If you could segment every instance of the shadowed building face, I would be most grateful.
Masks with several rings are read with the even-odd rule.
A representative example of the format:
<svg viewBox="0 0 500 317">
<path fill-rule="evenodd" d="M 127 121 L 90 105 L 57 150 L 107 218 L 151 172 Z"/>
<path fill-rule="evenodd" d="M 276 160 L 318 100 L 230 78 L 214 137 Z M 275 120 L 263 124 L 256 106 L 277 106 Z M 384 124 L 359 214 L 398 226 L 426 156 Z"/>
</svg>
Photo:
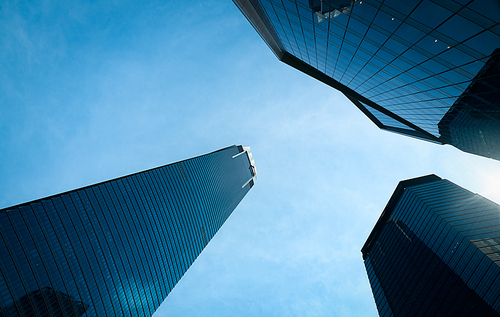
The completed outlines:
<svg viewBox="0 0 500 317">
<path fill-rule="evenodd" d="M 362 250 L 365 265 L 380 316 L 500 316 L 500 246 L 500 206 L 482 197 L 475 195 L 448 181 L 440 179 L 435 174 L 400 182 L 365 244 Z"/>
</svg>

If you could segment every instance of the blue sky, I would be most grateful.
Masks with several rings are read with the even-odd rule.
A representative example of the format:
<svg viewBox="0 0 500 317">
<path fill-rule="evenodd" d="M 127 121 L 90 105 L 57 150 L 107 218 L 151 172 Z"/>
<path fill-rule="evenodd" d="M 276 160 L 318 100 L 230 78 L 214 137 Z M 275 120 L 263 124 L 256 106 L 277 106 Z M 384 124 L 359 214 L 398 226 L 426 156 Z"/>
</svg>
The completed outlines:
<svg viewBox="0 0 500 317">
<path fill-rule="evenodd" d="M 340 93 L 279 62 L 232 2 L 221 1 L 112 1 L 96 3 L 74 1 L 0 2 L 0 208 L 203 154 L 233 144 L 251 146 L 259 173 L 256 184 L 153 316 L 377 316 L 361 256 L 360 249 L 399 180 L 434 173 L 500 203 L 500 162 L 464 153 L 450 146 L 440 146 L 379 130 Z"/>
</svg>

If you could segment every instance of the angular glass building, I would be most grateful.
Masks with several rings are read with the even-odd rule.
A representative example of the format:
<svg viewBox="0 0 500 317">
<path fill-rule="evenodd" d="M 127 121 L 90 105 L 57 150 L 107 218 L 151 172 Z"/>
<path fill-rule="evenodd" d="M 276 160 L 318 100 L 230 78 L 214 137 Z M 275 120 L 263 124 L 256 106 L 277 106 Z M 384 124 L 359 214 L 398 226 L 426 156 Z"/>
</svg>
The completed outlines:
<svg viewBox="0 0 500 317">
<path fill-rule="evenodd" d="M 380 316 L 500 316 L 500 206 L 482 197 L 434 175 L 430 175 L 400 182 L 389 201 L 362 249 L 362 255 L 377 307 Z"/>
<path fill-rule="evenodd" d="M 0 316 L 151 316 L 243 198 L 253 185 L 256 171 L 250 148 L 239 146 L 232 146 L 208 154 L 60 194 L 0 210 Z"/>
<path fill-rule="evenodd" d="M 500 2 L 496 0 L 473 0 L 469 1 L 453 0 L 356 0 L 233 0 L 278 58 L 285 63 L 344 93 L 353 103 L 379 127 L 386 130 L 441 144 L 450 144 L 464 151 L 500 160 L 500 37 Z"/>
</svg>

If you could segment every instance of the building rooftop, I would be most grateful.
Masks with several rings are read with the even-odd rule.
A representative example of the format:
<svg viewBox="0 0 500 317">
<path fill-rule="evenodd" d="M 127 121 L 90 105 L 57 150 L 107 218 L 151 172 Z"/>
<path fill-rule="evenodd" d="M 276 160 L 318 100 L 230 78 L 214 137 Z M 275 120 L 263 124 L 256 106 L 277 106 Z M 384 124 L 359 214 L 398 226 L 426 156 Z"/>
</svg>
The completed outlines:
<svg viewBox="0 0 500 317">
<path fill-rule="evenodd" d="M 369 253 L 373 242 L 377 237 L 385 224 L 390 217 L 394 209 L 400 198 L 406 189 L 410 187 L 438 181 L 442 179 L 434 174 L 433 174 L 405 180 L 399 182 L 395 190 L 392 195 L 378 220 L 369 236 L 361 250 L 364 260 Z"/>
</svg>

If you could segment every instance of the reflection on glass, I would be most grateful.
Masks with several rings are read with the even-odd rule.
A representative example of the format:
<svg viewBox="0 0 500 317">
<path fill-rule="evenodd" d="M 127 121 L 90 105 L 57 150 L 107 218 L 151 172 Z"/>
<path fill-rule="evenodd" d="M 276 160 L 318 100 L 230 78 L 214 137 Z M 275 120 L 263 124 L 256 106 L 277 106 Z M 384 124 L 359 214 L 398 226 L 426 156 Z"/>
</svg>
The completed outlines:
<svg viewBox="0 0 500 317">
<path fill-rule="evenodd" d="M 369 255 L 373 270 L 383 290 L 391 311 L 386 315 L 405 316 L 499 316 L 478 294 L 465 283 L 462 277 L 458 275 L 435 253 L 402 221 L 393 219 L 385 224 L 383 232 L 380 236 L 385 238 L 376 242 Z"/>
<path fill-rule="evenodd" d="M 26 317 L 39 316 L 62 317 L 79 317 L 86 313 L 89 306 L 88 304 L 76 300 L 71 296 L 62 292 L 55 290 L 49 287 L 45 287 L 31 292 L 23 296 L 10 305 L 2 308 L 4 317 Z"/>
<path fill-rule="evenodd" d="M 438 124 L 440 134 L 442 139 L 460 149 L 464 151 L 500 160 L 500 53 L 500 49 L 496 49 L 488 61 L 471 82 L 465 91 L 455 102 Z"/>
<path fill-rule="evenodd" d="M 309 5 L 311 9 L 313 9 L 314 13 L 317 17 L 318 23 L 322 22 L 324 20 L 337 17 L 341 14 L 348 14 L 354 5 L 355 1 L 330 0 L 309 0 Z"/>
</svg>

